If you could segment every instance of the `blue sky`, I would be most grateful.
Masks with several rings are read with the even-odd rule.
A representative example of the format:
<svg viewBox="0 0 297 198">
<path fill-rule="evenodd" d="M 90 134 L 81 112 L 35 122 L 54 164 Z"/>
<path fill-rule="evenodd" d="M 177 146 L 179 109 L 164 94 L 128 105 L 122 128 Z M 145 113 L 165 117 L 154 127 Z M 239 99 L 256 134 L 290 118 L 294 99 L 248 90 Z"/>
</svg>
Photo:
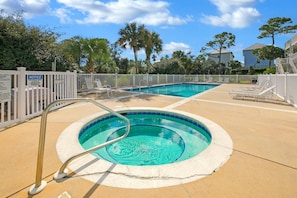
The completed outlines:
<svg viewBox="0 0 297 198">
<path fill-rule="evenodd" d="M 268 44 L 272 43 L 271 39 L 256 39 L 260 34 L 258 28 L 267 22 L 269 18 L 278 17 L 290 17 L 295 25 L 297 23 L 296 0 L 284 0 L 280 1 L 276 0 L 173 0 L 169 1 L 165 0 L 83 0 L 0 0 L 0 9 L 4 14 L 22 10 L 24 11 L 24 20 L 29 25 L 46 27 L 62 34 L 61 40 L 78 35 L 87 38 L 106 38 L 112 43 L 119 39 L 118 31 L 128 23 L 135 21 L 139 24 L 144 24 L 150 31 L 154 31 L 158 33 L 163 41 L 163 51 L 159 56 L 171 55 L 173 51 L 179 50 L 186 51 L 191 51 L 193 55 L 197 56 L 200 50 L 205 44 L 213 39 L 214 35 L 219 34 L 225 31 L 233 33 L 236 37 L 235 44 L 237 45 L 228 49 L 233 52 L 236 60 L 243 61 L 242 50 L 256 43 Z M 276 45 L 283 48 L 285 42 L 289 40 L 294 34 L 276 35 Z M 132 59 L 132 50 L 126 49 L 122 55 Z M 139 52 L 140 59 L 144 52 Z"/>
</svg>

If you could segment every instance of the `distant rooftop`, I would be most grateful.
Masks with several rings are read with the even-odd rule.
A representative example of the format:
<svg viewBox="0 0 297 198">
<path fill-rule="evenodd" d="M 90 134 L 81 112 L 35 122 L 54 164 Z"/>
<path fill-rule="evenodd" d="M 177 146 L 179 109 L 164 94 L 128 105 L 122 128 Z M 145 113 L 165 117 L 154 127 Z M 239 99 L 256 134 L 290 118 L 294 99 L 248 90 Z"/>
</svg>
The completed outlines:
<svg viewBox="0 0 297 198">
<path fill-rule="evenodd" d="M 222 49 L 221 51 L 222 55 L 224 53 L 232 53 L 232 52 L 225 49 Z M 213 50 L 215 51 L 211 51 L 210 54 L 219 54 L 219 50 Z"/>
<path fill-rule="evenodd" d="M 245 49 L 242 50 L 252 50 L 261 48 L 266 46 L 268 45 L 262 44 L 257 43 Z"/>
</svg>

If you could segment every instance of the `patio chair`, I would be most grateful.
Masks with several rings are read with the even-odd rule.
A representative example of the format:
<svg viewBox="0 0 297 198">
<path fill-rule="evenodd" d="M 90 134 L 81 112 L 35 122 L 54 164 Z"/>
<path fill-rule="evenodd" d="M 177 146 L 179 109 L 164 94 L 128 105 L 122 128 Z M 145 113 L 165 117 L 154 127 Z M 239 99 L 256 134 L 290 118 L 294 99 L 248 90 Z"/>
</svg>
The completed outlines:
<svg viewBox="0 0 297 198">
<path fill-rule="evenodd" d="M 112 90 L 110 85 L 102 85 L 101 81 L 99 80 L 101 79 L 96 79 L 98 80 L 95 80 L 97 87 L 95 88 L 96 92 L 96 98 L 98 94 L 98 93 L 102 93 L 106 92 L 108 96 L 109 98 L 112 93 L 111 90 L 112 92 Z"/>
<path fill-rule="evenodd" d="M 250 91 L 252 90 L 240 91 L 236 92 L 232 92 L 232 94 L 231 94 L 233 99 L 241 99 L 256 100 L 256 101 L 260 99 L 265 99 L 263 100 L 270 98 L 274 95 L 273 92 L 275 85 L 271 85 L 267 87 L 266 87 L 256 90 Z"/>
<path fill-rule="evenodd" d="M 98 95 L 98 94 L 106 92 L 109 98 L 111 91 L 111 86 L 109 85 L 102 85 L 101 81 L 99 80 L 101 79 L 97 79 L 95 80 L 96 86 L 95 88 L 94 86 L 94 82 L 93 84 L 92 78 L 86 78 L 84 79 L 85 81 L 87 89 L 86 92 L 88 94 L 96 94 L 96 99 Z"/>
<path fill-rule="evenodd" d="M 261 89 L 265 88 L 271 84 L 269 80 L 264 80 L 260 82 L 251 87 L 247 87 L 246 89 L 250 90 L 254 90 Z"/>
<path fill-rule="evenodd" d="M 245 87 L 244 87 L 240 89 L 233 90 L 230 92 L 228 93 L 232 95 L 238 93 L 245 92 L 249 92 L 249 91 L 253 92 L 257 91 L 261 92 L 262 91 L 271 85 L 270 81 L 266 80 L 265 80 L 260 83 L 253 86 Z"/>
<path fill-rule="evenodd" d="M 92 80 L 92 78 L 86 78 L 84 79 L 85 81 L 87 89 L 86 92 L 90 93 L 94 92 L 94 86 Z"/>
</svg>

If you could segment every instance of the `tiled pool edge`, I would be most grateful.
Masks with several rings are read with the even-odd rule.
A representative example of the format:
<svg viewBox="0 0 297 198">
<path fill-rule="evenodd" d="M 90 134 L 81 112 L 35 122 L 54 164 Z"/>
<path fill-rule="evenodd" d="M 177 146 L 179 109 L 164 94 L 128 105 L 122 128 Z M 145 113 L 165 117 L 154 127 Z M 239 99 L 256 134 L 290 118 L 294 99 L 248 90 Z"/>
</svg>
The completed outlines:
<svg viewBox="0 0 297 198">
<path fill-rule="evenodd" d="M 127 166 L 111 163 L 97 158 L 90 154 L 76 160 L 68 166 L 69 168 L 75 172 L 81 177 L 93 182 L 108 186 L 127 188 L 151 188 L 177 185 L 197 180 L 211 174 L 218 169 L 228 160 L 232 153 L 233 146 L 232 140 L 225 130 L 215 123 L 200 116 L 181 111 L 155 108 L 130 108 L 126 110 L 156 110 L 181 114 L 196 119 L 207 126 L 212 135 L 213 139 L 211 145 L 199 155 L 188 160 L 166 165 L 141 167 L 135 166 Z M 87 122 L 103 114 L 104 112 L 89 116 L 81 120 L 70 125 L 60 136 L 57 143 L 57 150 L 60 160 L 64 162 L 70 157 L 78 153 L 84 152 L 78 141 L 78 134 L 82 126 Z"/>
</svg>

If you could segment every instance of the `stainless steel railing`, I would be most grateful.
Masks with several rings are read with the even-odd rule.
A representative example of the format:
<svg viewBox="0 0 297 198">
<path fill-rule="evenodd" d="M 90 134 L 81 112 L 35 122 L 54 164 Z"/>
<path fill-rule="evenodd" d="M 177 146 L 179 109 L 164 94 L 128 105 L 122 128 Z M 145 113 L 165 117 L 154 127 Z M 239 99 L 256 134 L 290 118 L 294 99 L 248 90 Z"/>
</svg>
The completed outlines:
<svg viewBox="0 0 297 198">
<path fill-rule="evenodd" d="M 65 171 L 65 169 L 70 162 L 77 158 L 92 152 L 115 142 L 119 141 L 124 138 L 129 134 L 130 128 L 130 123 L 129 119 L 96 101 L 88 98 L 71 98 L 69 99 L 63 99 L 55 101 L 49 104 L 43 112 L 42 114 L 40 128 L 39 144 L 38 148 L 36 173 L 35 184 L 33 184 L 29 190 L 29 194 L 33 195 L 38 193 L 44 189 L 47 183 L 44 181 L 42 181 L 42 176 L 43 162 L 44 152 L 45 140 L 46 130 L 47 116 L 51 109 L 56 105 L 60 103 L 66 103 L 66 104 L 82 102 L 90 102 L 99 107 L 120 118 L 124 120 L 127 124 L 125 133 L 121 136 L 117 138 L 104 143 L 89 149 L 81 153 L 71 157 L 65 161 L 59 170 L 54 176 L 54 179 L 59 179 L 64 177 L 68 174 Z"/>
<path fill-rule="evenodd" d="M 141 82 L 143 82 L 148 81 L 143 79 L 139 81 L 139 85 L 138 88 L 140 94 L 141 91 Z"/>
</svg>

